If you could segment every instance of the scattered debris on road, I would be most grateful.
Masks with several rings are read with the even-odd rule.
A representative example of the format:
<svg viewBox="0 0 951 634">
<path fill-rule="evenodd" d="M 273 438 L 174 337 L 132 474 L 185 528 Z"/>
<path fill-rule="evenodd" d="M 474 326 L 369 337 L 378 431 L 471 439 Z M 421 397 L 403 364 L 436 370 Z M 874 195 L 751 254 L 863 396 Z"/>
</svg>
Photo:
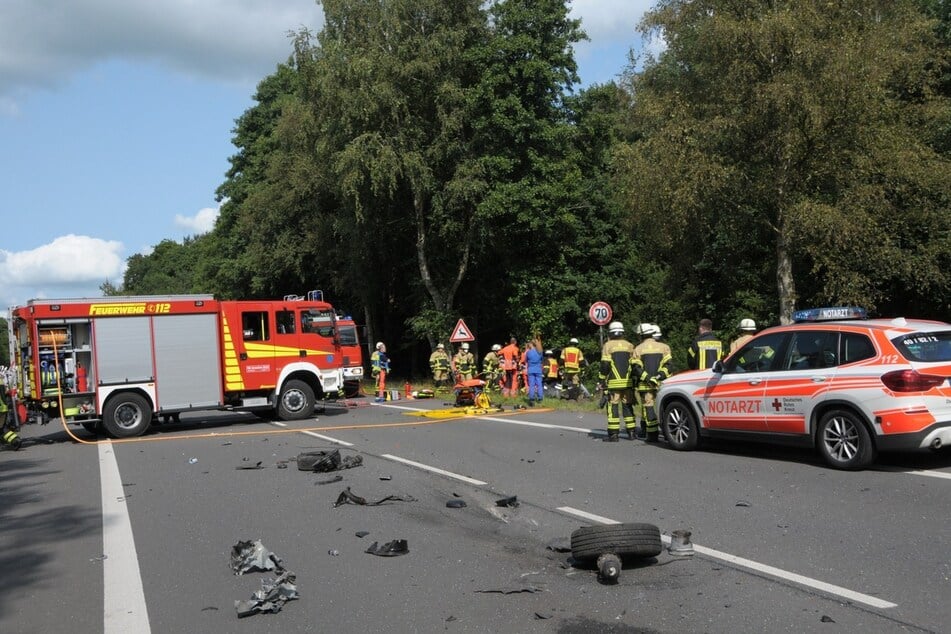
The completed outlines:
<svg viewBox="0 0 951 634">
<path fill-rule="evenodd" d="M 460 499 L 453 499 L 446 502 L 446 508 L 465 508 L 467 505 L 465 501 Z"/>
<path fill-rule="evenodd" d="M 694 549 L 690 539 L 692 532 L 681 529 L 672 532 L 670 544 L 668 548 L 668 552 L 671 556 L 678 557 L 691 557 L 694 553 Z"/>
<path fill-rule="evenodd" d="M 299 599 L 299 595 L 295 584 L 296 578 L 293 573 L 286 571 L 277 579 L 265 578 L 261 580 L 261 590 L 255 592 L 249 601 L 235 601 L 235 608 L 239 619 L 259 613 L 279 613 L 287 601 Z"/>
<path fill-rule="evenodd" d="M 408 542 L 404 539 L 398 539 L 386 543 L 381 546 L 376 542 L 366 549 L 366 553 L 384 557 L 400 556 L 409 553 Z"/>
<path fill-rule="evenodd" d="M 363 465 L 363 457 L 359 455 L 342 457 L 339 450 L 335 449 L 330 451 L 307 452 L 299 454 L 296 458 L 299 471 L 330 472 L 345 469 L 355 468 Z"/>
<path fill-rule="evenodd" d="M 516 496 L 512 496 L 500 499 L 495 502 L 496 506 L 514 508 L 520 506 Z"/>
<path fill-rule="evenodd" d="M 336 508 L 345 504 L 353 504 L 365 506 L 378 506 L 390 501 L 411 502 L 415 502 L 417 498 L 407 495 L 389 495 L 374 502 L 367 502 L 366 499 L 355 494 L 348 488 L 341 492 L 333 506 Z"/>
<path fill-rule="evenodd" d="M 475 590 L 475 592 L 480 593 L 504 594 L 505 595 L 523 593 L 536 593 L 545 591 L 544 588 L 534 585 L 524 585 L 520 586 L 511 586 L 495 588 L 488 588 Z"/>
<path fill-rule="evenodd" d="M 264 546 L 260 540 L 250 541 L 238 541 L 232 548 L 230 565 L 235 575 L 241 575 L 250 572 L 284 571 L 283 560 Z"/>
<path fill-rule="evenodd" d="M 344 479 L 342 475 L 338 475 L 326 480 L 319 480 L 315 481 L 315 485 L 325 485 L 340 482 Z"/>
<path fill-rule="evenodd" d="M 264 469 L 262 460 L 258 462 L 254 464 L 241 465 L 235 468 L 237 470 L 253 470 Z"/>
</svg>

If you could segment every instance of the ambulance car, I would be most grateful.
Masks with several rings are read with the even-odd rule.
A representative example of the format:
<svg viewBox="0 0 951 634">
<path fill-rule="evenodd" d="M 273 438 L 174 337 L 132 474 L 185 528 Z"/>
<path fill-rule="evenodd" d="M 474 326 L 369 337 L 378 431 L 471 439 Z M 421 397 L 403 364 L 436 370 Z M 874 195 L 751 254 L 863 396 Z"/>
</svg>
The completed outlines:
<svg viewBox="0 0 951 634">
<path fill-rule="evenodd" d="M 707 437 L 749 439 L 814 447 L 830 466 L 841 469 L 858 469 L 873 463 L 878 451 L 936 449 L 951 444 L 951 323 L 910 319 L 868 319 L 863 309 L 851 307 L 805 309 L 794 314 L 794 323 L 763 330 L 739 350 L 707 370 L 683 372 L 663 382 L 657 398 L 661 427 L 671 449 L 692 451 Z"/>
</svg>

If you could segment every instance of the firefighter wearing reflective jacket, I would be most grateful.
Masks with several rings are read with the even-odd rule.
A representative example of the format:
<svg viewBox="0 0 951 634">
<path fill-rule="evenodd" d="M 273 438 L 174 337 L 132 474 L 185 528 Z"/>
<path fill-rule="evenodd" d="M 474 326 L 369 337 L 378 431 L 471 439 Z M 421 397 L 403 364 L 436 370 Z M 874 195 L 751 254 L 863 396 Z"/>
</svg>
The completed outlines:
<svg viewBox="0 0 951 634">
<path fill-rule="evenodd" d="M 632 440 L 635 436 L 635 419 L 633 407 L 633 390 L 636 377 L 640 377 L 643 371 L 638 360 L 633 344 L 623 338 L 624 328 L 622 323 L 615 321 L 608 325 L 610 339 L 603 345 L 599 371 L 599 379 L 607 391 L 608 398 L 607 411 L 607 442 L 617 442 L 619 438 L 620 424 L 623 418 L 628 437 Z"/>
<path fill-rule="evenodd" d="M 390 361 L 386 352 L 386 348 L 383 342 L 377 342 L 375 351 L 371 355 L 371 374 L 375 381 L 376 397 L 376 402 L 381 402 L 385 400 L 385 392 L 386 376 L 390 368 Z"/>
<path fill-rule="evenodd" d="M 439 390 L 444 389 L 448 387 L 448 383 L 450 368 L 450 359 L 445 350 L 444 344 L 438 343 L 429 360 L 434 382 L 434 389 Z"/>
<path fill-rule="evenodd" d="M 688 365 L 691 370 L 700 370 L 710 368 L 718 360 L 723 358 L 723 344 L 712 331 L 713 325 L 711 320 L 705 318 L 700 320 L 698 328 L 698 334 L 688 349 Z"/>
<path fill-rule="evenodd" d="M 459 349 L 452 359 L 452 366 L 453 372 L 457 381 L 467 381 L 472 379 L 475 369 L 475 359 L 473 355 L 469 350 L 469 343 L 462 343 Z"/>
<path fill-rule="evenodd" d="M 544 351 L 544 358 L 542 364 L 542 368 L 543 386 L 546 391 L 554 389 L 560 377 L 560 372 L 558 360 L 554 356 L 553 351 L 549 349 Z"/>
<path fill-rule="evenodd" d="M 483 377 L 486 382 L 486 388 L 493 391 L 497 391 L 501 389 L 502 372 L 501 367 L 501 360 L 498 353 L 501 349 L 501 344 L 494 344 L 491 349 L 485 356 L 482 363 L 482 373 Z"/>
<path fill-rule="evenodd" d="M 580 376 L 582 368 L 588 365 L 582 352 L 578 346 L 579 342 L 577 338 L 571 338 L 568 346 L 562 349 L 560 356 L 564 376 L 566 383 L 570 383 L 577 387 L 580 383 Z"/>
<path fill-rule="evenodd" d="M 659 434 L 659 428 L 655 405 L 656 392 L 661 382 L 670 376 L 671 351 L 669 346 L 654 339 L 652 334 L 660 328 L 652 324 L 645 323 L 638 326 L 638 334 L 642 337 L 642 341 L 635 347 L 635 353 L 641 364 L 643 371 L 636 385 L 636 396 L 640 421 L 638 436 L 645 438 L 647 442 L 657 442 Z"/>
</svg>

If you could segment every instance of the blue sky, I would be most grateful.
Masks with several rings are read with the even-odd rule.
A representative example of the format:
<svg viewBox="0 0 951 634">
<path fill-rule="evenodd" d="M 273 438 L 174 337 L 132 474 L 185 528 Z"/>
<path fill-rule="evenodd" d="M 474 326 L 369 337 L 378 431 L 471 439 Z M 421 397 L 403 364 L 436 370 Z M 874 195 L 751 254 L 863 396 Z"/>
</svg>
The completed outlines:
<svg viewBox="0 0 951 634">
<path fill-rule="evenodd" d="M 256 84 L 291 54 L 287 32 L 305 26 L 317 32 L 323 17 L 316 0 L 45 0 L 4 0 L 0 5 L 0 222 L 0 310 L 33 298 L 96 297 L 104 280 L 120 284 L 127 257 L 146 252 L 164 239 L 177 240 L 211 230 L 218 211 L 215 195 L 236 148 L 230 143 L 235 120 L 251 105 Z M 592 40 L 575 46 L 582 86 L 610 81 L 625 67 L 629 50 L 640 43 L 634 27 L 653 0 L 574 0 L 569 6 Z"/>
</svg>

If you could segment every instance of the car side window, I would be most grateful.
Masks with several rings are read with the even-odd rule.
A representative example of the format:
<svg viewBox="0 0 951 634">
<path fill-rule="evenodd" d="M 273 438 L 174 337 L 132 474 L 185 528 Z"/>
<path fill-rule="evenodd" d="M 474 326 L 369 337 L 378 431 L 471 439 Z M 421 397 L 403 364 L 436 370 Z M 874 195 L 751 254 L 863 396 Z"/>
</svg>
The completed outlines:
<svg viewBox="0 0 951 634">
<path fill-rule="evenodd" d="M 851 363 L 867 359 L 872 358 L 877 354 L 874 346 L 868 337 L 859 333 L 843 333 L 842 340 L 841 363 Z"/>
<path fill-rule="evenodd" d="M 807 370 L 828 368 L 838 366 L 838 360 L 836 352 L 838 347 L 838 331 L 828 331 L 804 330 L 794 332 L 782 366 L 782 370 Z"/>
<path fill-rule="evenodd" d="M 724 373 L 768 372 L 776 369 L 778 353 L 782 348 L 783 340 L 787 335 L 783 333 L 770 333 L 755 337 L 746 344 L 728 359 L 724 366 Z"/>
</svg>

